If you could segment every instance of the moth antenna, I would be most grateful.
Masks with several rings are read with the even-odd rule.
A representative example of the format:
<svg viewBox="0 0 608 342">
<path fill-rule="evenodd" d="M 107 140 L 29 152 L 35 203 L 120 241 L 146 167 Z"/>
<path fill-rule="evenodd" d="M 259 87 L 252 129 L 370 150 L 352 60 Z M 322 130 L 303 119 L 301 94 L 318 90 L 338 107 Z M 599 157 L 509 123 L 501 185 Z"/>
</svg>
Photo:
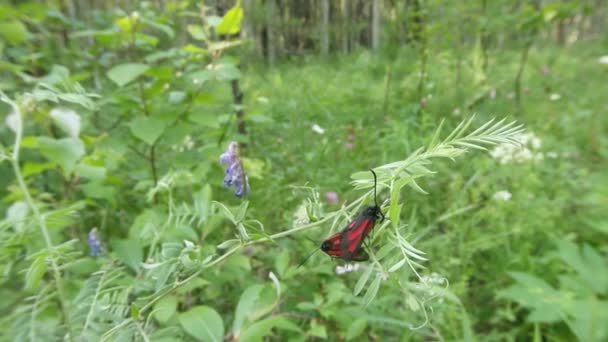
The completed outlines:
<svg viewBox="0 0 608 342">
<path fill-rule="evenodd" d="M 296 268 L 297 269 L 298 269 L 304 264 L 319 250 L 321 249 L 319 248 L 317 248 L 307 256 Z"/>
<path fill-rule="evenodd" d="M 376 173 L 372 170 L 374 169 L 370 169 L 370 171 L 373 175 L 374 179 L 374 198 L 376 207 L 379 207 L 377 200 L 377 178 Z"/>
</svg>

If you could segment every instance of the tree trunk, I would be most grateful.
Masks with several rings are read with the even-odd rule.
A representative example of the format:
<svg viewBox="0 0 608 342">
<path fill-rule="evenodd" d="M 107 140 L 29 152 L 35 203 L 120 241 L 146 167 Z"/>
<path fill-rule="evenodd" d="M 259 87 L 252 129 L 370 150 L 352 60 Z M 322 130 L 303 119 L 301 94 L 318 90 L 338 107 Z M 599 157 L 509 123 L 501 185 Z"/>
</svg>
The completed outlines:
<svg viewBox="0 0 608 342">
<path fill-rule="evenodd" d="M 267 0 L 266 5 L 266 23 L 267 55 L 268 63 L 272 65 L 275 63 L 276 57 L 276 44 L 274 28 L 275 10 L 275 0 Z"/>
<path fill-rule="evenodd" d="M 371 35 L 371 46 L 372 50 L 377 51 L 379 47 L 380 43 L 380 14 L 381 10 L 380 5 L 380 0 L 373 0 L 372 7 L 372 12 Z"/>
<path fill-rule="evenodd" d="M 346 54 L 349 52 L 350 30 L 350 0 L 341 0 L 342 24 L 341 30 L 341 34 L 342 52 Z"/>
<path fill-rule="evenodd" d="M 329 53 L 330 38 L 329 29 L 330 7 L 329 0 L 321 0 L 321 54 L 326 55 Z"/>
</svg>

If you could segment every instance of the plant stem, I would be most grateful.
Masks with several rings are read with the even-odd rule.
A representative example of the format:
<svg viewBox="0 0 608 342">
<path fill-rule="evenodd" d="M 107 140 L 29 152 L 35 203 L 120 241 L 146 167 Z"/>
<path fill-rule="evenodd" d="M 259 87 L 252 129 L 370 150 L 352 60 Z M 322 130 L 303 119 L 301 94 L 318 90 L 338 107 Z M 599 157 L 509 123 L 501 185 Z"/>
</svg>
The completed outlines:
<svg viewBox="0 0 608 342">
<path fill-rule="evenodd" d="M 51 253 L 49 260 L 53 271 L 53 275 L 57 288 L 58 296 L 65 323 L 67 328 L 69 342 L 73 340 L 73 331 L 66 298 L 64 293 L 61 274 L 53 253 L 55 248 L 52 242 L 50 234 L 46 226 L 45 220 L 42 216 L 30 194 L 21 173 L 19 163 L 19 154 L 23 131 L 23 123 L 20 109 L 16 103 L 9 99 L 1 92 L 1 99 L 12 107 L 19 119 L 19 123 L 16 128 L 15 132 L 16 136 L 11 160 L 11 164 L 18 184 L 23 194 L 24 198 L 31 210 L 37 222 L 44 239 L 47 249 Z"/>
</svg>

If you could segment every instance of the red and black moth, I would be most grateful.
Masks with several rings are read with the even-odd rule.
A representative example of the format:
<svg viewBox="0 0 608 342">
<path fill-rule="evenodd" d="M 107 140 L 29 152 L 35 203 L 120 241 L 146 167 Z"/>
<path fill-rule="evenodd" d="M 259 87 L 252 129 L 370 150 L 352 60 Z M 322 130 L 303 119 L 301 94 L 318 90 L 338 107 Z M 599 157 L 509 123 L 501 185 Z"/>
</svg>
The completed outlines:
<svg viewBox="0 0 608 342">
<path fill-rule="evenodd" d="M 376 222 L 384 220 L 384 216 L 377 202 L 377 177 L 375 171 L 370 170 L 374 177 L 374 205 L 366 208 L 351 222 L 341 231 L 333 235 L 324 241 L 321 246 L 321 250 L 330 256 L 348 261 L 365 261 L 369 259 L 369 255 L 363 250 L 362 246 L 365 239 L 375 226 Z"/>
</svg>

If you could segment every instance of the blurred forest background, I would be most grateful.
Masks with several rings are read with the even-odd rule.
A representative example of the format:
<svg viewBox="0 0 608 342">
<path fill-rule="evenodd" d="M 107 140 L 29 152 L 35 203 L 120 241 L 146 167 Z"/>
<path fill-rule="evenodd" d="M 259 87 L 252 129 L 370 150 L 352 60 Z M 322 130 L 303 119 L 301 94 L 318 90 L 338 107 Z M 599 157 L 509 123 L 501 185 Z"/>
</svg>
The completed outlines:
<svg viewBox="0 0 608 342">
<path fill-rule="evenodd" d="M 0 0 L 0 276 L 0 341 L 281 341 L 285 340 L 424 341 L 604 341 L 608 340 L 608 2 L 601 0 L 228 0 L 206 1 L 184 0 Z M 387 219 L 378 223 L 364 246 L 371 260 L 352 264 L 316 252 L 302 267 L 296 267 L 329 236 L 344 227 L 365 206 L 372 204 L 370 167 L 379 173 L 379 198 Z M 233 190 L 223 186 L 224 176 L 233 176 Z M 228 147 L 232 141 L 240 143 L 237 156 Z M 248 175 L 233 174 L 233 161 Z M 525 132 L 508 123 L 517 120 Z"/>
</svg>

